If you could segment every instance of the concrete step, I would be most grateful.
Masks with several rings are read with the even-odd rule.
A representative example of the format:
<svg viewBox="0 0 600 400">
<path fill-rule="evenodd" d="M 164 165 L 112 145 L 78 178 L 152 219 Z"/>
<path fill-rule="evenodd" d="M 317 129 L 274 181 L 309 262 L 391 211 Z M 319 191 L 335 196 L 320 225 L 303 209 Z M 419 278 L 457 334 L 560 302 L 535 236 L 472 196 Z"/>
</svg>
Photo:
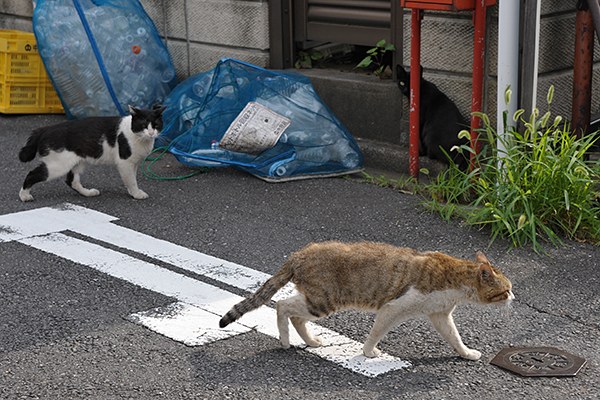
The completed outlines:
<svg viewBox="0 0 600 400">
<path fill-rule="evenodd" d="M 408 174 L 408 110 L 406 101 L 393 79 L 381 79 L 376 76 L 357 72 L 348 72 L 329 68 L 327 69 L 305 69 L 298 71 L 310 78 L 318 94 L 356 139 L 364 155 L 366 168 L 396 173 Z M 436 174 L 444 168 L 443 164 L 425 157 L 420 157 L 419 166 L 429 170 L 430 174 Z"/>
<path fill-rule="evenodd" d="M 360 138 L 356 139 L 363 153 L 365 168 L 381 172 L 383 174 L 389 173 L 409 176 L 409 159 L 407 147 L 379 141 Z M 441 162 L 424 157 L 419 157 L 419 168 L 427 170 L 430 177 L 437 175 L 447 167 Z M 420 173 L 420 179 L 424 178 L 423 173 Z"/>
</svg>

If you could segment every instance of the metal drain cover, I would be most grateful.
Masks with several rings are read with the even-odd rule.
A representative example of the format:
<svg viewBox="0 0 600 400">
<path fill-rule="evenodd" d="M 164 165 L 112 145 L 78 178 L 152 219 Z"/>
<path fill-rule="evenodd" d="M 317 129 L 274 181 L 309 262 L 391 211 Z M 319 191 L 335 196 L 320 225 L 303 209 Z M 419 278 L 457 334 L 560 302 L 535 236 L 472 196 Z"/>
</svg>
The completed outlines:
<svg viewBox="0 0 600 400">
<path fill-rule="evenodd" d="M 490 362 L 497 366 L 526 377 L 541 376 L 550 376 L 571 377 L 576 375 L 585 364 L 586 360 L 580 357 L 558 349 L 550 347 L 525 347 L 521 348 L 506 348 L 500 351 Z"/>
</svg>

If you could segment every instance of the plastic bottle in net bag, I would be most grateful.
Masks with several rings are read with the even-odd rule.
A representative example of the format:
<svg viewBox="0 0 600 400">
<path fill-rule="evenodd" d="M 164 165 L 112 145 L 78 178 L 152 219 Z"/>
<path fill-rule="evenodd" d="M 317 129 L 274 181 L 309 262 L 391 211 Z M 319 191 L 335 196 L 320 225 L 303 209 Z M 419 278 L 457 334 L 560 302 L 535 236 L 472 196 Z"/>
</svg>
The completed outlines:
<svg viewBox="0 0 600 400">
<path fill-rule="evenodd" d="M 297 74 L 272 71 L 237 60 L 223 59 L 211 70 L 193 76 L 178 85 L 168 97 L 166 102 L 167 108 L 163 116 L 166 127 L 157 140 L 160 145 L 169 146 L 169 150 L 182 163 L 192 166 L 232 166 L 271 182 L 344 174 L 359 171 L 363 160 L 360 148 L 349 132 L 319 97 L 307 77 Z M 217 141 L 223 146 L 214 148 Z M 268 113 L 271 117 L 263 119 Z"/>
<path fill-rule="evenodd" d="M 126 115 L 129 105 L 146 108 L 163 101 L 176 84 L 176 74 L 169 54 L 152 21 L 145 12 L 139 0 L 38 0 L 34 11 L 33 24 L 39 50 L 49 75 L 68 115 L 77 118 L 98 115 Z"/>
</svg>

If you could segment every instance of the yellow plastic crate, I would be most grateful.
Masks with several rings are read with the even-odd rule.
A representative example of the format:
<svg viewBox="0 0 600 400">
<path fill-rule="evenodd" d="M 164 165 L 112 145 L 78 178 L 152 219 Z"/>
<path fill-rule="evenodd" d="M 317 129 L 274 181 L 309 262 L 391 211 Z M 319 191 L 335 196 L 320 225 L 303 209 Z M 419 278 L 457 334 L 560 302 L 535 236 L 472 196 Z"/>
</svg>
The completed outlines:
<svg viewBox="0 0 600 400">
<path fill-rule="evenodd" d="M 41 58 L 38 53 L 34 33 L 11 30 L 0 30 L 0 113 L 65 113 L 59 99 L 50 82 Z"/>
<path fill-rule="evenodd" d="M 0 83 L 0 113 L 11 114 L 29 114 L 52 113 L 65 113 L 61 102 L 52 85 L 48 82 L 14 83 L 7 82 L 5 83 Z"/>
</svg>

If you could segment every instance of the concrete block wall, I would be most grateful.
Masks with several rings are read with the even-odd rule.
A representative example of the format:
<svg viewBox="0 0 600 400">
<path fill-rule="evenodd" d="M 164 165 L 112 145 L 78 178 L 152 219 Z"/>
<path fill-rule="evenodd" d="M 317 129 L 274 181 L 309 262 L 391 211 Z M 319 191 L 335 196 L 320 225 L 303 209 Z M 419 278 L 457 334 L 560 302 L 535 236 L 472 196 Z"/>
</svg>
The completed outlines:
<svg viewBox="0 0 600 400">
<path fill-rule="evenodd" d="M 542 14 L 540 30 L 539 69 L 537 96 L 537 105 L 540 110 L 547 110 L 546 94 L 550 86 L 554 84 L 555 90 L 554 100 L 551 106 L 551 110 L 554 115 L 561 115 L 567 119 L 571 118 L 571 110 L 573 86 L 573 68 L 574 60 L 576 13 L 574 9 L 574 2 L 563 2 L 559 0 L 542 1 Z M 596 116 L 600 116 L 600 63 L 599 42 L 594 34 L 595 48 L 592 84 L 591 113 Z"/>
<path fill-rule="evenodd" d="M 267 0 L 140 0 L 146 11 L 153 20 L 161 36 L 165 38 L 178 74 L 178 79 L 182 80 L 193 74 L 211 69 L 223 57 L 235 58 L 265 67 L 269 65 L 269 41 L 268 4 Z M 0 29 L 14 29 L 26 31 L 32 31 L 31 19 L 33 11 L 32 0 L 0 0 Z"/>
<path fill-rule="evenodd" d="M 33 10 L 33 3 L 29 0 L 0 0 L 0 29 L 11 29 L 32 32 L 32 27 L 31 18 Z"/>
<path fill-rule="evenodd" d="M 429 12 L 425 11 L 421 26 L 421 64 L 424 70 L 423 77 L 432 82 L 451 99 L 455 102 L 467 120 L 470 113 L 471 103 L 471 75 L 473 60 L 473 35 L 474 31 L 470 12 L 458 13 L 451 13 Z M 411 10 L 405 10 L 403 21 L 403 63 L 408 70 L 410 65 L 411 21 Z M 405 101 L 404 111 L 405 119 L 408 120 L 408 101 Z M 490 111 L 489 106 L 484 111 Z M 409 137 L 406 137 L 406 145 Z"/>
<path fill-rule="evenodd" d="M 168 47 L 173 59 L 179 79 L 213 68 L 220 59 L 225 57 L 234 58 L 264 67 L 269 65 L 269 37 L 268 4 L 267 0 L 141 0 L 145 9 L 155 23 L 162 36 L 166 38 Z"/>
<path fill-rule="evenodd" d="M 473 28 L 471 12 L 452 13 L 426 12 L 422 21 L 421 46 L 421 59 L 424 70 L 424 77 L 434 83 L 452 99 L 467 118 L 471 114 L 471 71 L 473 59 Z M 555 91 L 554 99 L 550 109 L 553 115 L 560 115 L 567 119 L 571 119 L 572 87 L 575 39 L 575 24 L 576 14 L 574 2 L 567 2 L 560 0 L 542 0 L 541 5 L 540 40 L 538 82 L 536 105 L 542 113 L 548 110 L 546 95 L 550 86 L 554 85 Z M 486 90 L 484 108 L 495 127 L 497 100 L 497 77 L 496 62 L 498 54 L 497 44 L 498 28 L 497 7 L 489 7 L 488 25 L 486 45 L 487 51 L 487 61 L 485 82 Z M 406 11 L 403 18 L 405 34 L 403 40 L 404 64 L 408 66 L 410 58 L 410 11 Z M 600 52 L 596 51 L 594 55 L 594 69 L 592 83 L 592 91 L 600 92 Z M 600 96 L 592 95 L 592 117 L 600 115 Z M 408 120 L 408 105 L 405 100 L 403 114 Z M 596 37 L 595 48 L 600 48 Z M 518 24 L 515 20 L 515 30 Z"/>
</svg>

